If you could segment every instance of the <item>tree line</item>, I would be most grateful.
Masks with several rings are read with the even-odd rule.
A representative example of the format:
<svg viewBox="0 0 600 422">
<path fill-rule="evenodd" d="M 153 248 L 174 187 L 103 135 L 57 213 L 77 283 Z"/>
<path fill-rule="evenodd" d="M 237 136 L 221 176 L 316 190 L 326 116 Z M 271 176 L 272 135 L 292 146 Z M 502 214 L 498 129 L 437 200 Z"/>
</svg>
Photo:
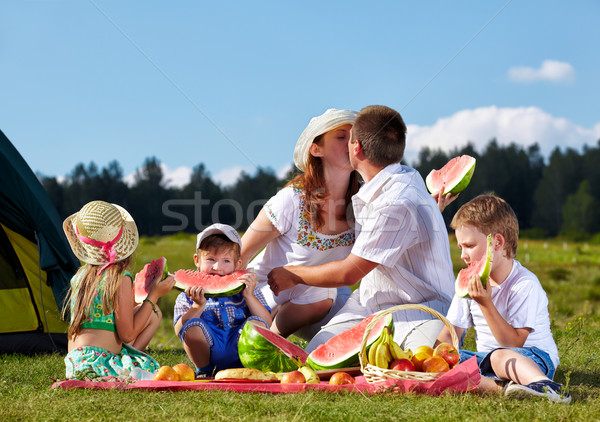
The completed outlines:
<svg viewBox="0 0 600 422">
<path fill-rule="evenodd" d="M 553 150 L 547 161 L 542 157 L 538 144 L 523 147 L 515 143 L 501 147 L 496 140 L 491 140 L 482 152 L 476 151 L 472 143 L 448 152 L 423 147 L 413 167 L 424 177 L 433 169 L 439 169 L 455 156 L 467 154 L 477 159 L 474 175 L 468 187 L 443 213 L 447 224 L 461 205 L 481 193 L 492 192 L 505 199 L 513 208 L 519 220 L 521 233 L 530 237 L 553 237 L 558 235 L 579 239 L 589 238 L 600 231 L 600 140 L 596 147 L 584 147 L 582 153 L 570 148 L 563 151 L 558 147 Z M 233 185 L 223 187 L 213 181 L 203 164 L 198 164 L 193 170 L 189 183 L 180 188 L 168 187 L 158 159 L 153 157 L 146 159 L 136 175 L 134 183 L 129 187 L 123 180 L 123 172 L 118 162 L 114 160 L 101 170 L 92 162 L 88 164 L 79 163 L 64 180 L 41 176 L 41 181 L 61 216 L 66 218 L 91 200 L 100 199 L 122 205 L 133 215 L 141 234 L 150 236 L 180 232 L 196 232 L 215 222 L 227 223 L 243 232 L 257 215 L 263 204 L 294 176 L 293 170 L 281 180 L 271 169 L 259 167 L 253 175 L 243 172 Z"/>
</svg>

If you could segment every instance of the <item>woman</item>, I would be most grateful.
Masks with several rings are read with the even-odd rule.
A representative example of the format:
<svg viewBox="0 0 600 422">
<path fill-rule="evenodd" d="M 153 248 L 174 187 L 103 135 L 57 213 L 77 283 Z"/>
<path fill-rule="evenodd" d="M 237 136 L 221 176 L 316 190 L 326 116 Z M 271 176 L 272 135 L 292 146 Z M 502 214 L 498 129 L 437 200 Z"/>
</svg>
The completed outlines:
<svg viewBox="0 0 600 422">
<path fill-rule="evenodd" d="M 358 174 L 353 170 L 349 162 L 348 145 L 349 133 L 356 115 L 355 111 L 330 109 L 323 114 L 312 119 L 298 140 L 294 153 L 294 163 L 302 172 L 267 202 L 242 238 L 242 260 L 245 265 L 261 248 L 266 247 L 249 265 L 255 269 L 259 282 L 258 287 L 272 309 L 273 322 L 271 330 L 285 337 L 304 327 L 308 328 L 298 335 L 308 339 L 326 322 L 328 314 L 336 313 L 332 307 L 338 295 L 338 290 L 299 285 L 275 297 L 266 282 L 268 273 L 273 268 L 288 265 L 316 265 L 345 258 L 350 252 L 355 239 L 353 225 L 351 198 L 358 190 L 359 184 Z M 350 292 L 347 287 L 339 292 L 335 308 L 341 307 Z"/>
</svg>

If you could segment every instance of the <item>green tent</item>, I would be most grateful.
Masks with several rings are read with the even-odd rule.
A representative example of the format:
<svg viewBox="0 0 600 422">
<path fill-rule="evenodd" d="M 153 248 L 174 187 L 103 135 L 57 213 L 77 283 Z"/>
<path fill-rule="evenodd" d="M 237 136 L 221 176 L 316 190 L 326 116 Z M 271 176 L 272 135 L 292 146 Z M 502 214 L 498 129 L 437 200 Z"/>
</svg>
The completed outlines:
<svg viewBox="0 0 600 422">
<path fill-rule="evenodd" d="M 61 311 L 68 289 L 70 279 L 80 264 L 73 254 L 62 230 L 62 221 L 40 182 L 19 153 L 0 130 L 0 353 L 14 352 L 29 353 L 56 351 L 62 352 L 66 351 L 68 325 L 61 317 Z"/>
</svg>

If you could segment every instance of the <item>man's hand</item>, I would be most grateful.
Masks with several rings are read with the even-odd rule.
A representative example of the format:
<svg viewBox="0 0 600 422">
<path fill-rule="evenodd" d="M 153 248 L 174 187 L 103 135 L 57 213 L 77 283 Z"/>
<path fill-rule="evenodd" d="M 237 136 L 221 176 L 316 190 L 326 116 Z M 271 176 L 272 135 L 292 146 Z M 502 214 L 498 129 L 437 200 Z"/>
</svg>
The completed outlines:
<svg viewBox="0 0 600 422">
<path fill-rule="evenodd" d="M 267 277 L 269 286 L 277 297 L 281 291 L 291 288 L 298 284 L 302 284 L 302 279 L 291 271 L 295 267 L 291 266 L 286 267 L 279 267 L 272 269 L 269 273 Z"/>
</svg>

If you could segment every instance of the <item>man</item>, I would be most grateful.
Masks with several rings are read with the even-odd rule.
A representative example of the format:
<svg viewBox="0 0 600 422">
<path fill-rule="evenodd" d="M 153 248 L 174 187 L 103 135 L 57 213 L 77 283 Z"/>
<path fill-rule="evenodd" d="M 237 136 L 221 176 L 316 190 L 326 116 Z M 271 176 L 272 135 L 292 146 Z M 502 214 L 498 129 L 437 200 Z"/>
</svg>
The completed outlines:
<svg viewBox="0 0 600 422">
<path fill-rule="evenodd" d="M 449 307 L 454 291 L 454 283 L 447 231 L 440 211 L 435 201 L 428 193 L 422 178 L 416 170 L 400 164 L 404 154 L 406 127 L 399 112 L 384 106 L 368 106 L 360 111 L 353 126 L 348 144 L 350 162 L 366 182 L 352 200 L 356 224 L 356 241 L 349 256 L 343 260 L 316 266 L 290 266 L 275 268 L 268 274 L 269 283 L 275 294 L 300 283 L 315 286 L 330 287 L 351 286 L 361 281 L 360 287 L 355 290 L 345 305 L 312 340 L 306 348 L 309 352 L 335 335 L 351 327 L 372 313 L 400 304 L 423 304 L 445 315 Z M 433 345 L 443 323 L 428 313 L 412 309 L 394 312 L 395 340 L 404 348 L 415 348 L 421 345 Z"/>
</svg>

